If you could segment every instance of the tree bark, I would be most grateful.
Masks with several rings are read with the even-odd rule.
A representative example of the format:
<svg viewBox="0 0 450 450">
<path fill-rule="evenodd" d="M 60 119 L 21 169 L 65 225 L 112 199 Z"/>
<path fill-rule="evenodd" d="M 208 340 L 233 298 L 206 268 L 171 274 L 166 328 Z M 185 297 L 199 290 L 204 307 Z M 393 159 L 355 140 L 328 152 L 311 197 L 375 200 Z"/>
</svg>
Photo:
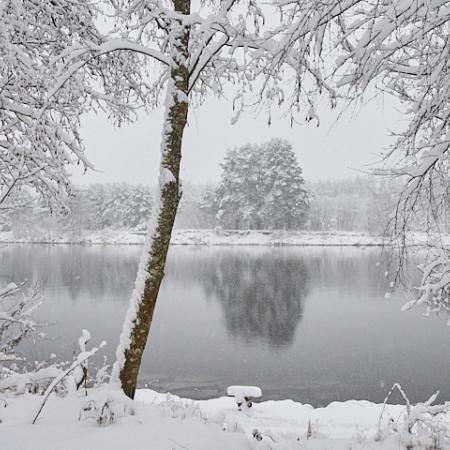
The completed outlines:
<svg viewBox="0 0 450 450">
<path fill-rule="evenodd" d="M 180 25 L 180 30 L 173 40 L 174 56 L 174 66 L 172 67 L 166 101 L 166 113 L 164 126 L 160 172 L 160 207 L 155 227 L 152 233 L 150 248 L 145 270 L 145 280 L 143 289 L 135 311 L 128 319 L 131 323 L 125 323 L 123 334 L 128 333 L 127 345 L 123 348 L 118 349 L 118 353 L 123 350 L 124 359 L 121 365 L 119 377 L 121 386 L 127 396 L 134 398 L 139 370 L 143 354 L 146 344 L 161 282 L 164 276 L 165 265 L 174 222 L 181 194 L 179 178 L 183 132 L 187 122 L 188 108 L 187 96 L 189 84 L 189 75 L 187 63 L 190 27 Z M 174 0 L 174 10 L 183 14 L 190 14 L 190 1 L 182 0 Z"/>
</svg>

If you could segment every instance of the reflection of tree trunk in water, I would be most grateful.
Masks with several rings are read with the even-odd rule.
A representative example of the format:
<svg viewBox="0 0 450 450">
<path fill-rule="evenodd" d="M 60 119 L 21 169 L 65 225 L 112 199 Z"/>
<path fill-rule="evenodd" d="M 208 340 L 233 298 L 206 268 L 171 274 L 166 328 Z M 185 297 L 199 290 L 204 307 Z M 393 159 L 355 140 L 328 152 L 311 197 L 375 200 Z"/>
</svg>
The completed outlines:
<svg viewBox="0 0 450 450">
<path fill-rule="evenodd" d="M 130 310 L 125 321 L 121 340 L 121 344 L 124 348 L 118 350 L 118 366 L 121 385 L 127 396 L 133 398 L 135 393 L 140 365 L 147 340 L 161 282 L 163 278 L 166 259 L 173 226 L 181 194 L 179 183 L 179 175 L 183 132 L 187 121 L 188 108 L 187 97 L 189 82 L 189 73 L 185 62 L 188 56 L 189 32 L 189 27 L 183 27 L 180 32 L 180 36 L 175 45 L 176 49 L 184 60 L 171 70 L 171 75 L 167 95 L 160 172 L 160 206 L 152 236 L 144 274 L 138 274 L 137 285 L 141 276 L 145 277 L 143 288 L 139 299 L 131 299 L 137 302 L 130 316 Z M 175 0 L 174 5 L 177 12 L 184 14 L 190 14 L 190 1 L 182 0 Z M 120 361 L 120 354 L 123 350 L 123 361 Z M 125 335 L 125 342 L 122 341 Z"/>
</svg>

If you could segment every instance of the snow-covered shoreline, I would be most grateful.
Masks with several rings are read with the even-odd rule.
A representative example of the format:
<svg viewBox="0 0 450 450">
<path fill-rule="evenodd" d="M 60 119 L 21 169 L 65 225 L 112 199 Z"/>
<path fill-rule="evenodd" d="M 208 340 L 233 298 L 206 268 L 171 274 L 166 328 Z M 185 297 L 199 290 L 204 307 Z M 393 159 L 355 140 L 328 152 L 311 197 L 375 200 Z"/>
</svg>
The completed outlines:
<svg viewBox="0 0 450 450">
<path fill-rule="evenodd" d="M 197 245 L 220 246 L 379 246 L 383 245 L 383 238 L 379 236 L 372 236 L 364 233 L 352 232 L 322 232 L 300 231 L 266 231 L 244 230 L 174 230 L 171 241 L 171 245 Z M 127 230 L 102 230 L 80 233 L 75 235 L 51 233 L 44 235 L 15 236 L 12 232 L 0 232 L 0 243 L 43 244 L 75 244 L 98 245 L 142 245 L 146 234 Z"/>
<path fill-rule="evenodd" d="M 369 234 L 361 232 L 343 232 L 339 231 L 321 232 L 309 231 L 259 230 L 208 230 L 204 229 L 182 230 L 178 229 L 173 231 L 171 245 L 227 246 L 322 246 L 377 247 L 390 244 L 382 236 Z M 66 233 L 62 234 L 50 231 L 45 234 L 33 234 L 17 236 L 12 232 L 0 232 L 0 244 L 55 244 L 78 245 L 143 245 L 147 233 L 128 230 L 116 230 L 107 229 L 95 231 L 87 231 L 75 234 Z M 426 243 L 430 237 L 425 233 L 416 232 L 407 236 L 409 245 L 421 245 Z M 442 235 L 439 240 L 439 244 L 450 245 L 450 235 Z"/>
<path fill-rule="evenodd" d="M 149 390 L 138 390 L 134 408 L 134 414 L 116 418 L 116 424 L 99 427 L 92 418 L 79 416 L 87 397 L 74 394 L 62 399 L 53 394 L 36 425 L 31 425 L 30 418 L 40 400 L 39 396 L 29 394 L 7 399 L 9 405 L 0 411 L 1 448 L 5 450 L 97 449 L 106 448 L 110 450 L 147 450 L 151 442 L 151 448 L 159 450 L 187 449 L 234 449 L 328 449 L 338 450 L 376 448 L 393 450 L 403 448 L 405 435 L 389 428 L 392 418 L 399 430 L 406 411 L 405 405 L 386 405 L 384 412 L 383 405 L 362 401 L 334 402 L 323 408 L 317 408 L 289 400 L 256 402 L 250 410 L 238 411 L 234 399 L 225 397 L 201 401 L 194 401 Z M 375 439 L 379 431 L 379 418 L 383 411 L 380 428 L 383 432 L 383 439 Z M 262 440 L 255 439 L 255 432 Z"/>
</svg>

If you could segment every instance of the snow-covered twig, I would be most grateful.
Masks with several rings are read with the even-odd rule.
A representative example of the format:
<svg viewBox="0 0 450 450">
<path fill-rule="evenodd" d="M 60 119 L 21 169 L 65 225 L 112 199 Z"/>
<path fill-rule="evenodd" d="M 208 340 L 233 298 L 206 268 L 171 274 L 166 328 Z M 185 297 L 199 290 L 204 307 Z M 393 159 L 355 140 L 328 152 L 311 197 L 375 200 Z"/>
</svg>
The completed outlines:
<svg viewBox="0 0 450 450">
<path fill-rule="evenodd" d="M 106 341 L 102 341 L 99 346 L 94 348 L 87 352 L 83 352 L 78 356 L 77 360 L 72 363 L 71 366 L 54 379 L 47 389 L 40 404 L 39 408 L 36 413 L 32 422 L 34 425 L 50 395 L 57 385 L 71 372 L 77 367 L 84 363 L 106 345 Z"/>
<path fill-rule="evenodd" d="M 381 440 L 385 437 L 382 428 L 382 420 L 386 409 L 387 403 L 394 390 L 398 390 L 405 401 L 406 409 L 406 413 L 404 416 L 404 428 L 402 429 L 397 426 L 392 419 L 389 421 L 390 431 L 398 434 L 401 439 L 405 441 L 406 447 L 416 440 L 424 437 L 428 439 L 446 441 L 448 444 L 450 441 L 450 431 L 447 425 L 443 424 L 439 419 L 440 416 L 445 415 L 450 411 L 450 403 L 448 402 L 441 405 L 431 405 L 435 402 L 439 392 L 432 395 L 427 401 L 414 404 L 411 403 L 400 384 L 395 383 L 384 400 L 383 407 L 378 420 L 378 428 L 376 440 Z"/>
</svg>

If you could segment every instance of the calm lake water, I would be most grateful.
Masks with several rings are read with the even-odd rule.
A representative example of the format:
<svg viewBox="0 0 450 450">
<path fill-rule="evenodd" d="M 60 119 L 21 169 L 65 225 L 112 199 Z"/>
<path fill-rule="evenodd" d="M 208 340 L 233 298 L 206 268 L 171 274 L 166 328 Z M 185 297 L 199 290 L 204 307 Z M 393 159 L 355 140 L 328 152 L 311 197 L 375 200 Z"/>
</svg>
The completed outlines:
<svg viewBox="0 0 450 450">
<path fill-rule="evenodd" d="M 384 264 L 378 265 L 380 249 L 332 248 L 274 248 L 172 247 L 140 375 L 141 385 L 198 399 L 223 395 L 227 386 L 233 384 L 255 384 L 262 387 L 264 399 L 290 398 L 318 406 L 334 400 L 363 399 L 381 402 L 394 382 L 400 382 L 413 401 L 426 400 L 437 388 L 441 391 L 440 400 L 450 400 L 450 359 L 449 354 L 450 330 L 442 319 L 422 317 L 420 310 L 402 314 L 403 294 L 397 292 L 388 300 L 383 297 L 388 288 Z M 45 281 L 45 300 L 37 315 L 48 323 L 46 340 L 25 343 L 21 348 L 30 359 L 43 360 L 53 353 L 62 359 L 71 359 L 82 327 L 91 330 L 93 346 L 104 339 L 109 343 L 104 353 L 112 364 L 123 318 L 134 282 L 141 247 L 11 245 L 0 249 L 0 276 L 20 281 L 25 278 Z"/>
</svg>

